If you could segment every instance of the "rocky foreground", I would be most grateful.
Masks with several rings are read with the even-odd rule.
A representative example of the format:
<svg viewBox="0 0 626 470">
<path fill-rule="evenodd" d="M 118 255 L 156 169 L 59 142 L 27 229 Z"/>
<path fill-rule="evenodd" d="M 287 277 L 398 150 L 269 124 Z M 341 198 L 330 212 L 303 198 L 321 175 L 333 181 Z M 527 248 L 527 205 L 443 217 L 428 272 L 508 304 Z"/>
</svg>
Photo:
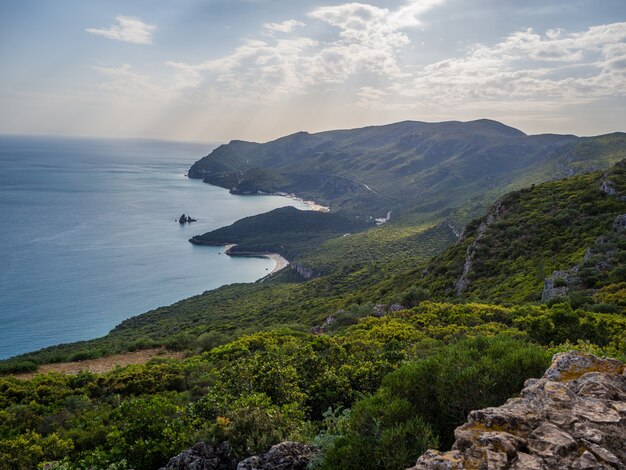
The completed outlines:
<svg viewBox="0 0 626 470">
<path fill-rule="evenodd" d="M 572 469 L 626 469 L 626 366 L 619 361 L 576 352 L 569 352 L 555 355 L 552 364 L 541 379 L 528 379 L 519 398 L 509 399 L 505 405 L 471 412 L 467 423 L 455 430 L 456 441 L 451 451 L 445 452 L 430 450 L 420 457 L 415 466 L 407 470 L 454 470 L 469 469 L 492 470 L 508 469 L 525 470 Z M 165 469 L 174 470 L 304 470 L 316 453 L 316 448 L 301 443 L 283 442 L 271 448 L 266 454 L 249 458 L 237 464 L 231 457 L 227 442 L 217 446 L 201 443 L 173 458 Z"/>
<path fill-rule="evenodd" d="M 495 469 L 541 470 L 546 469 L 626 469 L 626 367 L 619 361 L 573 352 L 555 355 L 551 366 L 541 379 L 528 379 L 520 397 L 508 400 L 503 406 L 470 412 L 468 423 L 454 430 L 456 441 L 451 451 L 443 452 L 431 450 L 421 456 L 410 470 Z"/>
</svg>

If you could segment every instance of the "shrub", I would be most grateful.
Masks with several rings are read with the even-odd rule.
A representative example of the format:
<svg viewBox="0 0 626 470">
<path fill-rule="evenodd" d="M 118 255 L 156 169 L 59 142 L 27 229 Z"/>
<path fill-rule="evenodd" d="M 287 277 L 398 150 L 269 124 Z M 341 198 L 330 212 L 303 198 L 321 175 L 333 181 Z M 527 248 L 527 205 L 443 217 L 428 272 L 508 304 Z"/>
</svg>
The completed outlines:
<svg viewBox="0 0 626 470">
<path fill-rule="evenodd" d="M 480 337 L 469 339 L 447 346 L 435 355 L 425 359 L 408 363 L 386 376 L 380 389 L 372 396 L 359 401 L 354 407 L 348 422 L 348 430 L 336 439 L 324 457 L 322 468 L 363 469 L 408 467 L 428 447 L 436 447 L 438 439 L 446 449 L 453 443 L 453 430 L 465 421 L 471 410 L 502 404 L 510 396 L 520 391 L 526 378 L 541 375 L 549 363 L 549 355 L 540 347 L 505 335 L 488 338 Z"/>
</svg>

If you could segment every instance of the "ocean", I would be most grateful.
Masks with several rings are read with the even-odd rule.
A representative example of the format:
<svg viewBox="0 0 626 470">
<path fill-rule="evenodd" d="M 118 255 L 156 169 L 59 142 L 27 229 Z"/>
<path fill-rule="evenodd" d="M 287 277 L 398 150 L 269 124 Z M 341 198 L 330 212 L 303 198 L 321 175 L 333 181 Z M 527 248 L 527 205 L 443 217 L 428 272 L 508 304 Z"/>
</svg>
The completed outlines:
<svg viewBox="0 0 626 470">
<path fill-rule="evenodd" d="M 279 196 L 232 196 L 227 190 L 186 178 L 185 173 L 193 162 L 210 152 L 212 145 L 146 140 L 119 140 L 0 136 L 0 338 L 0 359 L 52 345 L 102 336 L 124 319 L 225 284 L 258 280 L 272 270 L 275 261 L 262 258 L 232 258 L 223 254 L 223 248 L 191 245 L 188 238 L 232 223 L 241 218 L 288 205 L 307 208 L 303 202 Z M 183 213 L 191 215 L 198 222 L 181 225 L 175 220 Z"/>
</svg>

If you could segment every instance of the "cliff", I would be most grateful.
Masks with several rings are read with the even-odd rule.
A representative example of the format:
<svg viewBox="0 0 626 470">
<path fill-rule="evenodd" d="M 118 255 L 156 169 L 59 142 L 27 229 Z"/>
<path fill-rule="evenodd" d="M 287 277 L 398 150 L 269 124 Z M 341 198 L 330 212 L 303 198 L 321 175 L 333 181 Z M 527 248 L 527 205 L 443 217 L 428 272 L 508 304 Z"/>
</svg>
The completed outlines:
<svg viewBox="0 0 626 470">
<path fill-rule="evenodd" d="M 430 450 L 420 457 L 412 470 L 475 469 L 626 469 L 626 366 L 618 360 L 600 359 L 594 356 L 575 352 L 554 355 L 552 364 L 541 379 L 528 379 L 519 397 L 508 400 L 503 406 L 470 412 L 467 423 L 455 430 L 456 441 L 451 451 L 445 452 Z"/>
</svg>

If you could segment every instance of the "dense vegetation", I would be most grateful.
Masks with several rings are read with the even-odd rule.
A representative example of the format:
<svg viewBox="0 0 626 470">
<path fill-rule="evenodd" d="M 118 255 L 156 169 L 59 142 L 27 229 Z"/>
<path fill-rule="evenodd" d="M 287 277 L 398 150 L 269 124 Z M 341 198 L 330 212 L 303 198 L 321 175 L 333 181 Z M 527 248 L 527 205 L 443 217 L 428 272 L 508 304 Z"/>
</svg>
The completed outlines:
<svg viewBox="0 0 626 470">
<path fill-rule="evenodd" d="M 362 231 L 374 225 L 353 217 L 351 218 L 338 213 L 329 213 L 313 211 L 304 211 L 291 207 L 284 207 L 262 214 L 242 219 L 229 226 L 218 229 L 192 238 L 192 242 L 202 244 L 219 245 L 237 244 L 229 252 L 234 254 L 239 253 L 268 253 L 277 252 L 291 260 L 295 259 L 324 241 L 333 238 L 349 233 Z"/>
<path fill-rule="evenodd" d="M 569 293 L 573 302 L 590 306 L 600 301 L 600 297 L 594 295 L 597 289 L 618 290 L 617 284 L 626 281 L 626 236 L 622 227 L 615 226 L 617 216 L 626 213 L 626 201 L 599 190 L 602 182 L 608 180 L 617 187 L 626 186 L 626 163 L 618 163 L 608 174 L 593 173 L 548 184 L 540 185 L 511 193 L 501 199 L 486 217 L 473 221 L 467 226 L 462 241 L 432 260 L 420 282 L 429 286 L 432 294 L 439 298 L 451 298 L 459 293 L 456 284 L 463 274 L 466 261 L 470 260 L 471 266 L 467 274 L 468 285 L 460 294 L 467 300 L 485 300 L 510 304 L 541 300 L 545 279 L 557 270 L 568 270 L 578 265 L 577 272 L 567 276 L 578 278 Z M 617 312 L 617 306 L 607 302 L 602 308 L 611 308 Z M 562 278 L 564 287 L 568 282 Z"/>
<path fill-rule="evenodd" d="M 266 145 L 235 142 L 221 148 L 193 171 L 234 183 L 240 191 L 255 192 L 262 180 L 265 189 L 287 189 L 311 165 L 335 173 L 329 181 L 307 175 L 311 194 L 321 191 L 336 204 L 354 210 L 365 200 L 372 211 L 379 200 L 399 201 L 407 186 L 386 181 L 374 191 L 363 189 L 363 182 L 346 180 L 336 167 L 352 158 L 355 178 L 412 168 L 415 185 L 429 181 L 430 192 L 414 200 L 415 191 L 401 203 L 399 215 L 383 226 L 368 228 L 365 216 L 307 213 L 288 208 L 247 219 L 201 237 L 205 243 L 238 243 L 239 251 L 276 251 L 315 271 L 316 277 L 306 280 L 289 268 L 261 283 L 228 285 L 124 321 L 104 338 L 49 348 L 0 362 L 0 372 L 35 370 L 38 364 L 96 357 L 158 345 L 187 352 L 184 360 L 159 359 L 102 374 L 38 375 L 30 380 L 0 376 L 0 469 L 58 468 L 157 469 L 171 457 L 199 440 L 228 443 L 236 459 L 263 451 L 285 438 L 313 443 L 321 449 L 312 469 L 407 468 L 426 448 L 451 446 L 454 430 L 472 409 L 497 405 L 520 390 L 525 379 L 542 374 L 553 352 L 573 347 L 626 360 L 626 217 L 626 161 L 607 170 L 519 189 L 523 181 L 543 181 L 550 172 L 578 171 L 582 160 L 599 167 L 621 156 L 626 148 L 621 134 L 590 139 L 556 136 L 529 137 L 495 122 L 479 121 L 471 124 L 453 123 L 444 129 L 413 123 L 356 131 L 291 136 Z M 482 218 L 471 221 L 457 241 L 458 221 L 466 219 L 505 188 L 517 189 L 501 198 Z M 522 150 L 526 146 L 523 162 L 487 157 L 495 147 L 517 156 Z M 547 277 L 560 294 L 541 300 Z M 375 161 L 366 148 L 387 152 L 387 162 Z M 268 169 L 248 168 L 251 156 L 269 164 Z M 443 162 L 436 155 L 445 148 L 457 157 Z M 553 145 L 550 159 L 539 156 L 544 145 Z M 352 198 L 359 187 L 372 199 Z M 465 191 L 468 197 L 464 204 L 450 205 Z M 468 141 L 468 129 L 479 135 Z"/>
<path fill-rule="evenodd" d="M 468 286 L 461 296 L 456 295 L 455 284 L 462 274 L 468 246 L 474 242 L 481 218 L 466 227 L 464 239 L 433 259 L 455 237 L 446 223 L 427 222 L 417 225 L 400 220 L 349 236 L 330 239 L 316 247 L 309 247 L 299 262 L 325 275 L 305 282 L 289 268 L 263 284 L 236 284 L 205 293 L 124 321 L 105 338 L 49 348 L 0 363 L 0 368 L 7 370 L 33 369 L 41 363 L 90 358 L 157 345 L 183 349 L 206 343 L 206 334 L 223 342 L 253 331 L 285 325 L 304 332 L 341 308 L 350 313 L 344 324 L 371 313 L 375 303 L 398 303 L 410 307 L 425 299 L 456 300 L 461 299 L 510 304 L 540 300 L 544 281 L 555 270 L 567 270 L 580 263 L 586 264 L 579 272 L 587 284 L 574 287 L 566 300 L 577 306 L 587 305 L 587 309 L 614 312 L 623 311 L 626 276 L 624 272 L 624 233 L 612 229 L 616 214 L 626 213 L 626 203 L 618 197 L 607 195 L 599 189 L 604 174 L 592 173 L 536 186 L 507 195 L 500 202 L 501 214 L 487 229 L 477 244 Z M 620 163 L 607 174 L 617 191 L 626 188 L 624 165 Z M 586 250 L 593 247 L 591 255 L 582 263 Z M 607 242 L 596 246 L 598 236 Z"/>
<path fill-rule="evenodd" d="M 145 365 L 131 366 L 100 375 L 85 373 L 75 376 L 52 374 L 25 381 L 7 377 L 0 379 L 0 468 L 30 468 L 49 459 L 71 462 L 74 468 L 107 468 L 157 468 L 173 455 L 198 440 L 229 441 L 236 457 L 248 456 L 286 438 L 308 440 L 320 445 L 328 459 L 321 457 L 317 463 L 323 468 L 401 468 L 409 464 L 425 447 L 450 444 L 453 428 L 464 421 L 468 409 L 502 403 L 507 397 L 518 392 L 525 378 L 542 374 L 550 355 L 536 343 L 594 341 L 605 343 L 605 351 L 618 356 L 626 321 L 622 316 L 573 310 L 569 305 L 509 308 L 475 304 L 458 305 L 423 302 L 419 307 L 378 318 L 370 316 L 351 327 L 330 335 L 315 336 L 286 330 L 251 334 L 183 361 L 155 360 Z M 552 331 L 540 326 L 554 322 Z M 553 320 L 567 317 L 567 323 Z"/>
<path fill-rule="evenodd" d="M 330 205 L 333 211 L 351 211 L 361 215 L 379 217 L 392 210 L 398 213 L 424 213 L 437 210 L 467 206 L 468 202 L 483 206 L 508 191 L 581 172 L 604 167 L 626 157 L 626 135 L 618 133 L 592 138 L 557 135 L 528 136 L 518 130 L 490 120 L 463 122 L 428 123 L 407 121 L 389 125 L 311 134 L 302 132 L 263 144 L 235 141 L 221 146 L 192 166 L 189 175 L 243 194 L 283 191 L 289 192 Z"/>
</svg>

